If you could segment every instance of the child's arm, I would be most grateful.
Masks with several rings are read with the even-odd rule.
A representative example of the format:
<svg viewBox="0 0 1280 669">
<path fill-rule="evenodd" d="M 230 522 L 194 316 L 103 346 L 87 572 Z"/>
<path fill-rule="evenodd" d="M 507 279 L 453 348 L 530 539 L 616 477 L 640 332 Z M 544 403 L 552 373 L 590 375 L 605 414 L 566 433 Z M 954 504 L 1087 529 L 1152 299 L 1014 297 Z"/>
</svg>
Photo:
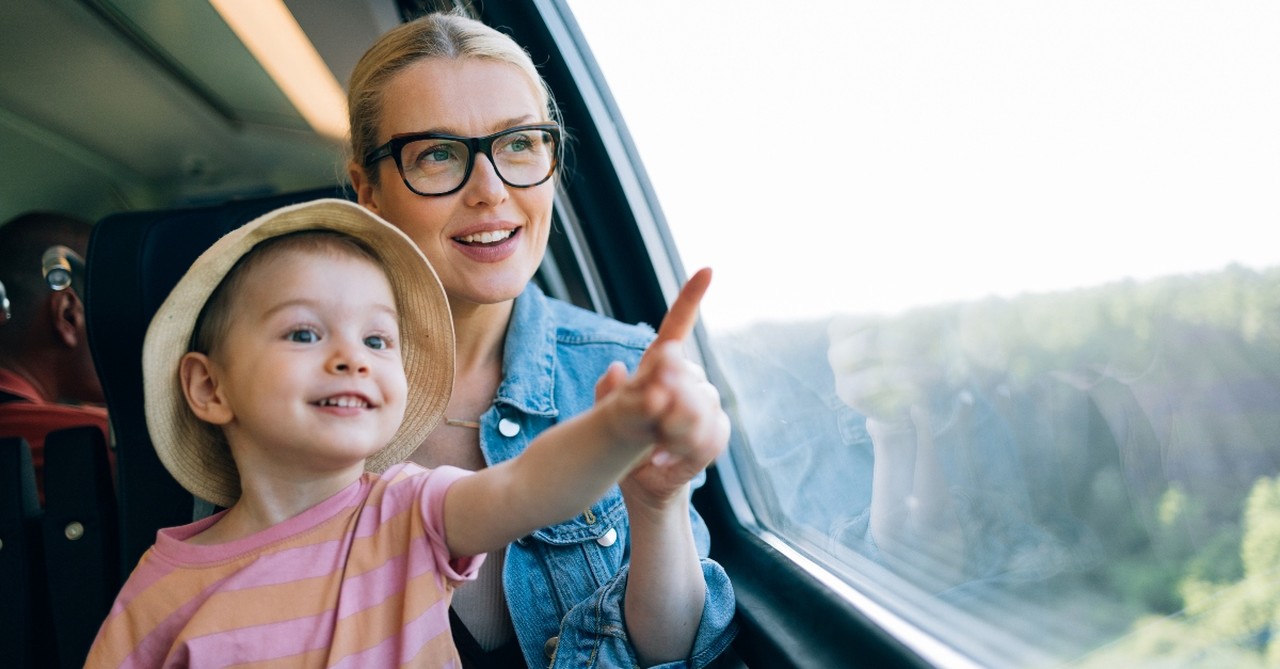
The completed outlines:
<svg viewBox="0 0 1280 669">
<path fill-rule="evenodd" d="M 452 555 L 473 555 L 496 550 L 540 527 L 572 517 L 597 500 L 638 462 L 651 455 L 658 462 L 691 459 L 706 462 L 700 453 L 690 457 L 692 451 L 722 451 L 728 440 L 728 422 L 720 407 L 718 393 L 697 367 L 688 363 L 680 351 L 680 342 L 659 341 L 646 353 L 633 377 L 627 379 L 620 363 L 615 363 L 599 381 L 595 407 L 544 432 L 519 456 L 456 481 L 446 493 L 444 511 L 447 542 Z M 695 311 L 709 279 L 699 274 L 684 287 L 672 308 L 673 312 Z"/>
</svg>

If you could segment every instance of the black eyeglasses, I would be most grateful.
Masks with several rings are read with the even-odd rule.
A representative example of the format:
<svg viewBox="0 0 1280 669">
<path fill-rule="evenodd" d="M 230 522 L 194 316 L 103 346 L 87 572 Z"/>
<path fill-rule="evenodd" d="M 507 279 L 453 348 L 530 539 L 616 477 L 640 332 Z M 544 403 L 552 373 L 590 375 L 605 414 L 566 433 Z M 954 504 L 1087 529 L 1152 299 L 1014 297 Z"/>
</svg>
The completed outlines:
<svg viewBox="0 0 1280 669">
<path fill-rule="evenodd" d="M 508 186 L 519 188 L 534 187 L 546 181 L 554 174 L 557 164 L 561 133 L 557 124 L 536 124 L 510 128 L 484 137 L 472 138 L 436 133 L 414 133 L 397 135 L 365 156 L 364 165 L 370 167 L 383 158 L 393 157 L 403 181 L 412 192 L 424 196 L 442 196 L 456 192 L 466 183 L 472 171 L 477 153 L 486 154 L 499 177 Z"/>
</svg>

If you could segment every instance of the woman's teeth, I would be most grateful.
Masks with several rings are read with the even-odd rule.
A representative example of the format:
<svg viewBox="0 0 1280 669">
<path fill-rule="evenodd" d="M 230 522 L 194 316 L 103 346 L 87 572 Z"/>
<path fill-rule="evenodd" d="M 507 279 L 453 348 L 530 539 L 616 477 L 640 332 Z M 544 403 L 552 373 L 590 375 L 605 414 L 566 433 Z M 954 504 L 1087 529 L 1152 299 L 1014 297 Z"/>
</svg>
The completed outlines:
<svg viewBox="0 0 1280 669">
<path fill-rule="evenodd" d="M 514 230 L 499 230 L 495 231 L 488 231 L 455 238 L 462 243 L 481 243 L 486 244 L 500 242 L 507 239 L 512 236 Z"/>
</svg>

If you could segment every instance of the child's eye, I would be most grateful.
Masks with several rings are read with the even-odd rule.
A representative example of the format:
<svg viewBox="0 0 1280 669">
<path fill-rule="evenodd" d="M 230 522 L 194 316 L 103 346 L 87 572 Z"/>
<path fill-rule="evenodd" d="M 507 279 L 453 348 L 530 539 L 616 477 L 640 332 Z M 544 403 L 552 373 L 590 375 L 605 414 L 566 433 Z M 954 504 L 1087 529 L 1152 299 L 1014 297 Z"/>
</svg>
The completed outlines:
<svg viewBox="0 0 1280 669">
<path fill-rule="evenodd" d="M 293 342 L 300 343 L 314 343 L 319 340 L 319 336 L 315 331 L 308 329 L 298 329 L 290 332 L 286 335 L 286 339 Z"/>
<path fill-rule="evenodd" d="M 388 337 L 381 335 L 371 335 L 364 338 L 364 344 L 370 348 L 376 350 L 383 350 L 391 348 L 391 341 Z"/>
</svg>

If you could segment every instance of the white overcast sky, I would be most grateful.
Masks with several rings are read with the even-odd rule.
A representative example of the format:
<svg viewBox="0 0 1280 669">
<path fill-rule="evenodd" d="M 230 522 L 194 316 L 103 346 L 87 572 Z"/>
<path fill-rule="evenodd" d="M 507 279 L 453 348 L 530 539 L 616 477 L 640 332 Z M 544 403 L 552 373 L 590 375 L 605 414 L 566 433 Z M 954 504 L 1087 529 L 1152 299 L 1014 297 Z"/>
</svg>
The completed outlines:
<svg viewBox="0 0 1280 669">
<path fill-rule="evenodd" d="M 1280 2 L 967 0 L 781 3 L 759 1 L 577 0 L 569 2 L 621 107 L 688 268 L 711 265 L 718 275 L 702 311 L 714 331 L 760 318 L 806 318 L 837 312 L 884 312 L 943 301 L 1059 289 L 1221 267 L 1232 261 L 1259 268 L 1280 264 Z"/>
</svg>

